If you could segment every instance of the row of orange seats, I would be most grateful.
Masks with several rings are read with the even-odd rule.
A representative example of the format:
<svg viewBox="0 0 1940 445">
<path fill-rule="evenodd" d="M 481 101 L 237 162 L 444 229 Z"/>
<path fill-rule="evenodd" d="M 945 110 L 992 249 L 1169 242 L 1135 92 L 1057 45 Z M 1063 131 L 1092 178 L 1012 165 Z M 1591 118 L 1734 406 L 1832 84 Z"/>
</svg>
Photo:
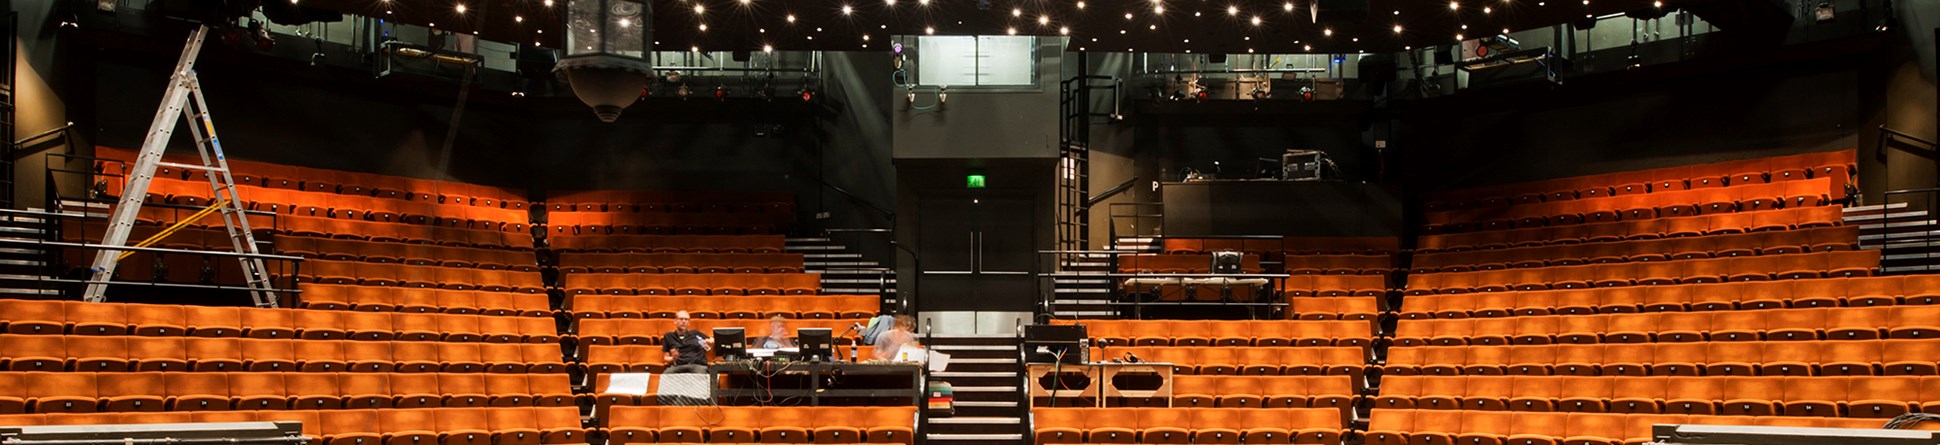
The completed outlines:
<svg viewBox="0 0 1940 445">
<path fill-rule="evenodd" d="M 1786 308 L 1891 306 L 1897 304 L 1923 305 L 1940 303 L 1940 275 L 1906 275 L 1852 278 L 1812 279 L 1555 290 L 1501 292 L 1449 295 L 1419 295 L 1408 298 L 1399 316 L 1404 319 L 1504 317 L 1514 315 L 1578 315 L 1600 313 L 1706 311 Z"/>
<path fill-rule="evenodd" d="M 1289 297 L 1308 296 L 1338 297 L 1343 296 L 1383 296 L 1389 291 L 1388 275 L 1294 275 L 1280 280 L 1281 284 L 1280 291 Z"/>
<path fill-rule="evenodd" d="M 314 409 L 363 409 L 510 406 L 572 406 L 576 401 L 567 374 L 248 372 L 101 372 L 0 372 L 0 414 L 38 413 L 137 412 Z"/>
<path fill-rule="evenodd" d="M 782 253 L 785 243 L 785 236 L 777 235 L 590 235 L 552 235 L 548 241 L 552 250 L 562 252 L 703 253 Z"/>
<path fill-rule="evenodd" d="M 430 189 L 416 189 L 416 185 L 402 185 L 397 182 L 416 182 L 421 180 L 388 176 L 390 184 L 376 189 L 368 184 L 345 184 L 322 181 L 300 181 L 288 179 L 271 180 L 249 176 L 235 176 L 238 194 L 249 200 L 252 195 L 283 196 L 283 192 L 300 192 L 306 201 L 281 201 L 285 203 L 330 201 L 335 198 L 326 195 L 335 195 L 356 198 L 381 198 L 413 204 L 446 205 L 450 207 L 465 206 L 476 206 L 495 209 L 500 207 L 523 211 L 526 203 L 522 198 L 508 203 L 492 196 L 482 198 L 461 194 L 445 195 Z M 151 201 L 159 197 L 183 205 L 206 205 L 213 193 L 205 174 L 199 170 L 186 177 L 159 171 L 146 194 Z M 109 193 L 118 193 L 121 189 L 117 184 Z"/>
<path fill-rule="evenodd" d="M 763 254 L 741 253 L 561 253 L 557 264 L 563 273 L 632 273 L 647 274 L 670 273 L 802 273 L 804 268 L 804 255 L 797 253 L 767 253 Z"/>
<path fill-rule="evenodd" d="M 1455 375 L 1694 376 L 1800 376 L 1935 375 L 1940 363 L 1940 339 L 1895 339 L 1887 340 L 1819 341 L 1771 341 L 1467 346 L 1391 347 L 1383 372 L 1388 375 Z"/>
<path fill-rule="evenodd" d="M 1717 282 L 1859 277 L 1870 276 L 1879 266 L 1880 250 L 1853 250 L 1797 254 L 1744 257 L 1614 263 L 1510 269 L 1485 271 L 1433 273 L 1410 275 L 1406 292 L 1410 295 L 1450 294 L 1520 290 L 1564 289 L 1645 285 L 1713 283 Z"/>
<path fill-rule="evenodd" d="M 1285 299 L 1285 316 L 1290 319 L 1311 320 L 1373 320 L 1383 311 L 1381 299 L 1377 297 L 1358 296 L 1342 297 L 1329 297 L 1308 296 Z"/>
<path fill-rule="evenodd" d="M 1808 207 L 1663 218 L 1455 233 L 1419 235 L 1416 251 L 1422 253 L 1628 240 L 1639 240 L 1681 236 L 1716 235 L 1767 231 L 1832 227 L 1842 224 L 1842 209 L 1836 206 L 1815 206 Z"/>
<path fill-rule="evenodd" d="M 1578 376 L 1395 376 L 1382 379 L 1380 393 L 1373 404 L 1376 408 L 1698 414 L 1889 418 L 1928 407 L 1940 413 L 1940 377 L 1924 376 L 1798 377 Z"/>
<path fill-rule="evenodd" d="M 577 407 L 494 407 L 490 408 L 456 408 L 308 410 L 213 411 L 138 413 L 21 414 L 0 416 L 0 426 L 142 424 L 172 423 L 286 421 L 300 422 L 305 437 L 331 445 L 561 445 L 587 443 L 587 431 L 581 425 Z"/>
<path fill-rule="evenodd" d="M 524 208 L 528 201 L 522 193 L 485 185 L 296 166 L 244 160 L 228 159 L 227 163 L 237 184 L 246 186 L 331 193 L 339 193 L 491 207 Z M 96 155 L 103 160 L 96 163 L 96 169 L 111 180 L 111 190 L 121 191 L 120 179 L 125 177 L 127 168 L 132 167 L 136 151 L 97 146 Z M 166 166 L 159 166 L 155 174 L 160 178 L 184 179 L 207 184 L 206 172 L 201 170 L 180 170 Z M 164 161 L 200 166 L 200 159 L 178 155 L 164 155 Z"/>
<path fill-rule="evenodd" d="M 1145 363 L 1171 363 L 1176 374 L 1221 375 L 1347 375 L 1359 378 L 1367 364 L 1367 348 L 1356 346 L 1192 347 L 1146 346 L 1142 347 L 1113 347 L 1093 350 L 1091 355 L 1094 359 L 1119 358 L 1135 356 Z"/>
<path fill-rule="evenodd" d="M 619 344 L 659 345 L 664 334 L 672 331 L 675 321 L 669 318 L 588 318 L 577 320 L 574 332 L 581 343 L 597 345 Z M 769 334 L 769 322 L 765 319 L 696 319 L 690 321 L 689 328 L 710 336 L 715 328 L 743 328 L 745 336 L 750 338 Z M 787 325 L 787 335 L 793 336 L 798 328 L 830 328 L 834 335 L 845 337 L 837 343 L 847 343 L 845 333 L 852 325 L 869 325 L 868 318 L 851 318 L 847 319 L 805 319 L 789 321 Z"/>
<path fill-rule="evenodd" d="M 1282 259 L 1283 270 L 1289 274 L 1386 274 L 1395 268 L 1393 255 L 1387 254 L 1342 254 L 1330 255 L 1317 254 L 1313 255 L 1289 255 Z"/>
<path fill-rule="evenodd" d="M 18 335 L 0 335 L 9 347 L 0 350 L 0 365 L 14 371 L 139 372 L 241 372 L 427 372 L 566 373 L 562 350 L 557 343 L 531 343 L 527 344 L 397 341 L 251 339 L 184 337 Z"/>
<path fill-rule="evenodd" d="M 370 286 L 393 286 L 501 292 L 543 293 L 546 288 L 539 272 L 480 269 L 465 267 L 421 266 L 351 261 L 308 260 L 292 275 L 299 283 L 356 284 Z"/>
<path fill-rule="evenodd" d="M 616 274 L 571 274 L 563 276 L 560 285 L 570 294 L 641 295 L 799 295 L 820 293 L 820 274 L 745 274 L 654 274 L 638 275 Z"/>
<path fill-rule="evenodd" d="M 1858 226 L 1841 227 L 1643 240 L 1523 247 L 1502 249 L 1418 254 L 1412 258 L 1412 271 L 1416 273 L 1448 272 L 1620 262 L 1655 261 L 1787 254 L 1856 249 L 1859 233 Z"/>
<path fill-rule="evenodd" d="M 1168 254 L 1127 254 L 1115 256 L 1118 274 L 1206 274 L 1212 271 L 1212 254 L 1166 253 Z M 1243 255 L 1239 267 L 1240 273 L 1257 274 L 1263 272 L 1258 255 Z"/>
<path fill-rule="evenodd" d="M 556 341 L 555 322 L 549 318 L 403 312 L 396 313 L 156 304 L 100 303 L 73 301 L 0 299 L 0 313 L 6 314 L 6 319 L 0 321 L 0 330 L 16 334 L 119 335 L 380 340 L 402 339 L 407 340 L 482 341 L 501 343 L 533 342 L 542 343 Z"/>
<path fill-rule="evenodd" d="M 1194 301 L 1203 302 L 1258 302 L 1260 295 L 1270 295 L 1271 284 L 1268 278 L 1195 277 L 1141 277 L 1122 279 L 1122 292 L 1142 300 L 1168 302 Z"/>
<path fill-rule="evenodd" d="M 627 373 L 662 373 L 667 367 L 662 346 L 646 344 L 599 345 L 583 345 L 578 357 L 584 364 L 586 372 L 594 374 Z M 853 347 L 856 356 L 865 360 L 869 357 L 873 357 L 873 347 L 864 345 L 843 345 L 834 347 L 834 355 L 846 356 Z"/>
<path fill-rule="evenodd" d="M 602 212 L 565 212 L 548 214 L 546 225 L 557 235 L 642 234 L 713 234 L 718 235 L 741 234 L 756 235 L 781 233 L 793 220 L 793 215 L 788 213 L 627 213 Z"/>
<path fill-rule="evenodd" d="M 399 263 L 410 265 L 478 268 L 488 270 L 512 270 L 534 272 L 539 270 L 537 257 L 531 251 L 445 246 L 436 245 L 288 236 L 276 238 L 276 249 L 283 254 L 338 261 L 359 261 L 379 263 Z"/>
<path fill-rule="evenodd" d="M 1360 398 L 1357 394 L 1357 384 L 1346 375 L 1322 376 L 1292 376 L 1182 375 L 1173 377 L 1171 384 L 1171 406 L 1195 408 L 1352 408 Z"/>
<path fill-rule="evenodd" d="M 1768 210 L 1825 205 L 1844 196 L 1843 189 L 1834 189 L 1831 181 L 1822 179 L 1805 180 L 1725 188 L 1703 189 L 1551 202 L 1507 207 L 1424 212 L 1424 230 L 1431 232 L 1449 232 L 1561 225 Z"/>
<path fill-rule="evenodd" d="M 392 242 L 492 249 L 504 249 L 530 251 L 534 249 L 532 235 L 522 231 L 508 231 L 395 223 L 376 221 L 363 221 L 292 215 L 277 215 L 276 233 L 288 235 L 379 242 Z"/>
<path fill-rule="evenodd" d="M 569 301 L 574 318 L 670 318 L 680 311 L 688 311 L 693 318 L 738 319 L 779 317 L 809 319 L 868 318 L 880 312 L 882 298 L 873 295 L 759 295 L 733 297 L 698 296 L 645 296 L 575 295 Z"/>
<path fill-rule="evenodd" d="M 1089 337 L 1098 339 L 1106 345 L 1172 346 L 1361 346 L 1370 343 L 1375 328 L 1370 321 L 1362 320 L 1053 320 L 1053 324 L 1065 324 L 1085 326 Z"/>
<path fill-rule="evenodd" d="M 1495 206 L 1618 195 L 1787 181 L 1809 178 L 1843 178 L 1855 170 L 1856 150 L 1839 151 L 1783 156 L 1572 177 L 1434 192 L 1428 194 L 1426 206 L 1428 210 L 1485 206 Z"/>
<path fill-rule="evenodd" d="M 1532 445 L 1617 445 L 1654 443 L 1653 426 L 1660 424 L 1737 425 L 1879 429 L 1887 422 L 1882 419 L 1769 416 L 1712 416 L 1700 415 L 1481 411 L 1376 409 L 1371 412 L 1370 424 L 1364 436 L 1366 445 L 1412 445 L 1426 443 L 1478 443 Z"/>
<path fill-rule="evenodd" d="M 556 191 L 548 194 L 546 201 L 551 212 L 592 212 L 611 211 L 618 212 L 705 211 L 726 210 L 732 206 L 751 204 L 767 207 L 764 211 L 792 212 L 795 196 L 792 192 L 764 191 L 685 191 L 617 190 L 592 190 Z"/>
<path fill-rule="evenodd" d="M 304 283 L 299 285 L 301 307 L 312 309 L 381 312 L 440 312 L 450 314 L 479 314 L 497 316 L 516 315 L 530 317 L 543 317 L 551 314 L 551 307 L 547 296 L 543 294 L 421 288 L 392 288 L 365 286 Z"/>
<path fill-rule="evenodd" d="M 1310 237 L 1289 236 L 1283 237 L 1207 238 L 1167 238 L 1162 241 L 1162 248 L 1165 253 L 1195 254 L 1222 251 L 1239 251 L 1274 258 L 1285 256 L 1318 254 L 1369 255 L 1395 252 L 1400 250 L 1400 239 L 1393 237 Z"/>
<path fill-rule="evenodd" d="M 1889 338 L 1940 338 L 1940 306 L 1896 306 L 1887 307 L 1808 308 L 1734 311 L 1674 312 L 1452 319 L 1403 320 L 1398 323 L 1394 339 L 1400 345 L 1477 345 L 1575 343 L 1616 343 L 1771 340 L 1851 340 Z"/>
<path fill-rule="evenodd" d="M 303 191 L 238 185 L 234 193 L 247 209 L 272 213 L 357 220 L 430 224 L 459 227 L 476 226 L 495 228 L 510 226 L 507 230 L 522 230 L 531 220 L 527 210 L 465 205 L 443 205 L 432 202 L 384 198 L 372 196 Z M 208 183 L 158 178 L 152 182 L 146 194 L 146 200 L 199 208 L 212 204 L 214 193 Z"/>
<path fill-rule="evenodd" d="M 782 407 L 706 406 L 618 406 L 611 409 L 610 415 L 600 419 L 601 432 L 609 444 L 648 443 L 888 443 L 914 444 L 915 407 Z"/>
<path fill-rule="evenodd" d="M 1330 408 L 1243 409 L 1234 408 L 1033 408 L 1031 412 L 1035 444 L 1089 443 L 1172 443 L 1219 444 L 1254 443 L 1338 444 L 1348 432 L 1341 410 Z"/>
</svg>

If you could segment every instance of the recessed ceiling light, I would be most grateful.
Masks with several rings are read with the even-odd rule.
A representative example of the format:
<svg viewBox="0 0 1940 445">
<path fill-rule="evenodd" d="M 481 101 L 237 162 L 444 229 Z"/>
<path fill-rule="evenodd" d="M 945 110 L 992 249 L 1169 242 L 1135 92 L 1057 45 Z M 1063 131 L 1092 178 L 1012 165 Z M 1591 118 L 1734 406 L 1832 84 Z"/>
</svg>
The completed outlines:
<svg viewBox="0 0 1940 445">
<path fill-rule="evenodd" d="M 930 1 L 928 0 L 918 0 L 919 5 L 927 6 L 928 5 Z"/>
<path fill-rule="evenodd" d="M 463 4 L 457 4 L 455 8 L 457 13 L 462 14 L 466 13 L 467 7 Z M 294 0 L 291 2 L 294 4 L 297 2 Z"/>
<path fill-rule="evenodd" d="M 1154 13 L 1157 14 L 1164 14 L 1165 9 L 1163 5 L 1155 5 L 1154 8 Z"/>
<path fill-rule="evenodd" d="M 515 22 L 518 23 L 522 23 L 523 19 L 522 16 L 515 16 Z"/>
<path fill-rule="evenodd" d="M 750 5 L 752 0 L 739 0 L 739 2 L 743 5 Z"/>
<path fill-rule="evenodd" d="M 1485 7 L 1481 10 L 1486 14 L 1492 14 L 1492 8 L 1487 6 L 1483 6 Z"/>
<path fill-rule="evenodd" d="M 1202 13 L 1197 11 L 1194 12 L 1194 17 L 1198 17 L 1202 16 Z"/>
<path fill-rule="evenodd" d="M 788 14 L 785 19 L 789 23 L 793 23 L 797 21 L 796 16 L 792 14 Z"/>
<path fill-rule="evenodd" d="M 871 40 L 870 39 L 870 36 L 866 34 L 862 35 L 862 40 L 867 41 Z"/>
<path fill-rule="evenodd" d="M 1017 30 L 1014 26 L 1012 27 L 1007 28 L 1007 34 L 1010 35 L 1015 35 L 1017 34 Z"/>
<path fill-rule="evenodd" d="M 1506 28 L 1503 28 L 1501 34 L 1508 34 L 1511 32 L 1510 29 Z"/>
<path fill-rule="evenodd" d="M 1401 25 L 1397 24 L 1392 27 L 1392 31 L 1397 34 L 1399 34 L 1403 32 L 1403 28 Z"/>
<path fill-rule="evenodd" d="M 1084 9 L 1086 6 L 1086 2 L 1084 1 L 1078 1 L 1075 5 L 1077 9 Z"/>
<path fill-rule="evenodd" d="M 1235 16 L 1239 13 L 1239 9 L 1235 6 L 1230 6 L 1230 4 L 1226 10 L 1229 15 L 1235 15 Z"/>
<path fill-rule="evenodd" d="M 1060 34 L 1063 35 L 1069 35 L 1071 29 L 1067 26 L 1062 26 L 1064 27 L 1060 27 Z"/>
<path fill-rule="evenodd" d="M 1304 47 L 1303 47 L 1305 51 L 1312 51 L 1312 49 L 1311 45 L 1304 45 Z"/>
<path fill-rule="evenodd" d="M 698 27 L 699 31 L 704 31 L 708 30 L 708 25 L 704 24 L 700 24 Z"/>
<path fill-rule="evenodd" d="M 926 26 L 925 30 L 926 34 L 933 34 L 936 32 L 935 31 L 934 27 L 932 27 Z"/>
<path fill-rule="evenodd" d="M 844 15 L 851 15 L 853 12 L 853 7 L 845 4 L 841 6 L 841 13 Z"/>
<path fill-rule="evenodd" d="M 1250 21 L 1252 25 L 1257 26 L 1262 25 L 1262 18 L 1256 15 L 1252 17 Z"/>
<path fill-rule="evenodd" d="M 702 14 L 706 11 L 704 5 L 696 4 L 693 9 L 696 14 Z"/>
<path fill-rule="evenodd" d="M 774 47 L 771 45 L 764 45 L 763 47 L 763 51 L 766 52 L 771 53 L 774 51 Z"/>
<path fill-rule="evenodd" d="M 1128 20 L 1130 20 L 1134 19 L 1134 14 L 1127 12 L 1124 17 Z"/>
<path fill-rule="evenodd" d="M 1050 18 L 1046 15 L 1040 15 L 1037 20 L 1038 24 L 1043 25 L 1048 25 Z"/>
<path fill-rule="evenodd" d="M 1654 1 L 1653 3 L 1653 7 L 1658 8 L 1662 8 L 1663 4 L 1661 1 Z"/>
<path fill-rule="evenodd" d="M 1333 31 L 1329 28 L 1323 30 L 1324 37 L 1325 36 L 1331 36 L 1333 35 Z"/>
<path fill-rule="evenodd" d="M 1449 4 L 1449 9 L 1452 10 L 1459 10 L 1460 6 L 1459 1 L 1451 1 Z"/>
<path fill-rule="evenodd" d="M 1013 8 L 1012 13 L 1013 17 L 1021 17 L 1022 13 L 1022 12 L 1021 8 Z"/>
<path fill-rule="evenodd" d="M 1463 35 L 1459 33 L 1455 35 L 1456 40 L 1459 41 L 1464 40 Z"/>
<path fill-rule="evenodd" d="M 1294 8 L 1293 2 L 1284 2 L 1283 5 L 1283 11 L 1291 12 Z"/>
<path fill-rule="evenodd" d="M 1154 30 L 1155 31 L 1157 27 L 1155 26 L 1157 25 L 1150 25 L 1149 28 L 1150 30 Z"/>
</svg>

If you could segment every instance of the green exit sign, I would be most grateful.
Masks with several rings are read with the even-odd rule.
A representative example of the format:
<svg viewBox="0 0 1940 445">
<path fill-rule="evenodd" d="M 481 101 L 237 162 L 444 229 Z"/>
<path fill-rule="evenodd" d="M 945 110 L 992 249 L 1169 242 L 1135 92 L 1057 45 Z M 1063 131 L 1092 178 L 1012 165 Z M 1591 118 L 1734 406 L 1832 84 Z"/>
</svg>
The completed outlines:
<svg viewBox="0 0 1940 445">
<path fill-rule="evenodd" d="M 966 188 L 973 189 L 981 189 L 986 187 L 986 180 L 985 175 L 977 174 L 966 175 Z"/>
</svg>

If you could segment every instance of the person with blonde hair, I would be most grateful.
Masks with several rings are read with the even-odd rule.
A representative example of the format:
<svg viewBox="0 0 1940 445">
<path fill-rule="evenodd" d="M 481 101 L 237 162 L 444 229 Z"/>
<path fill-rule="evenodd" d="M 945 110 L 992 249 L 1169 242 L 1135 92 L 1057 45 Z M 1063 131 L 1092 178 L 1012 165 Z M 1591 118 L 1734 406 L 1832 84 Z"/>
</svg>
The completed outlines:
<svg viewBox="0 0 1940 445">
<path fill-rule="evenodd" d="M 754 339 L 749 343 L 763 349 L 772 349 L 795 348 L 796 344 L 789 335 L 785 318 L 777 315 L 769 319 L 769 333 L 765 336 Z"/>
<path fill-rule="evenodd" d="M 892 360 L 900 350 L 906 347 L 913 348 L 922 348 L 914 332 L 916 325 L 914 318 L 908 315 L 895 315 L 893 328 L 880 334 L 876 339 L 874 343 L 873 355 L 876 360 Z"/>
</svg>

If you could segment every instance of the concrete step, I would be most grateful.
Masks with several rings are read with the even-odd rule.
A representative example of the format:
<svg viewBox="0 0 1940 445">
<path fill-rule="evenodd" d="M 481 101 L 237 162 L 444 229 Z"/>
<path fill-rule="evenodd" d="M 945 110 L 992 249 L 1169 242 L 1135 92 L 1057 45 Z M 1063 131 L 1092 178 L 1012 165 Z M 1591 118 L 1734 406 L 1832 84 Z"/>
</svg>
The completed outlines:
<svg viewBox="0 0 1940 445">
<path fill-rule="evenodd" d="M 1059 294 L 1107 294 L 1111 293 L 1111 289 L 1107 288 L 1068 288 L 1060 287 L 1054 289 L 1054 293 Z"/>
<path fill-rule="evenodd" d="M 943 351 L 1015 351 L 1019 347 L 1012 345 L 957 345 L 943 344 L 933 338 L 931 348 Z"/>
<path fill-rule="evenodd" d="M 1052 305 L 1107 305 L 1111 303 L 1111 300 L 1107 299 L 1080 299 L 1058 298 L 1052 300 Z"/>
<path fill-rule="evenodd" d="M 945 371 L 941 372 L 934 372 L 930 375 L 943 378 L 992 378 L 1015 377 L 1019 375 L 1014 372 L 979 372 L 957 371 Z M 956 360 L 952 360 L 952 364 L 956 364 Z"/>
<path fill-rule="evenodd" d="M 875 279 L 831 279 L 825 278 L 819 281 L 825 285 L 832 284 L 869 284 L 884 283 L 893 284 L 898 281 L 893 278 L 887 278 L 879 280 Z M 829 275 L 824 273 L 824 276 Z"/>
<path fill-rule="evenodd" d="M 1908 212 L 1895 212 L 1864 214 L 1855 215 L 1851 214 L 1842 215 L 1842 220 L 1848 224 L 1862 224 L 1913 218 L 1919 218 L 1927 216 L 1929 212 L 1923 211 L 1912 211 Z"/>
<path fill-rule="evenodd" d="M 829 294 L 872 294 L 877 293 L 894 294 L 898 291 L 893 286 L 879 290 L 874 288 L 824 288 L 823 292 Z"/>
<path fill-rule="evenodd" d="M 1843 215 L 1851 215 L 1877 213 L 1886 210 L 1894 210 L 1907 208 L 1910 204 L 1902 202 L 1903 203 L 1896 203 L 1879 205 L 1853 206 L 1843 207 L 1841 210 Z"/>
<path fill-rule="evenodd" d="M 834 245 L 788 245 L 784 247 L 784 251 L 793 252 L 826 251 L 839 251 L 844 250 L 844 246 Z"/>
<path fill-rule="evenodd" d="M 829 243 L 833 241 L 829 238 L 823 237 L 805 237 L 801 238 L 786 238 L 785 243 L 790 244 Z"/>
<path fill-rule="evenodd" d="M 1058 286 L 1094 286 L 1098 285 L 1109 286 L 1113 283 L 1113 280 L 1107 279 L 1103 279 L 1087 278 L 1083 279 L 1075 278 L 1054 278 L 1053 283 Z"/>
<path fill-rule="evenodd" d="M 1020 433 L 1002 434 L 939 434 L 933 433 L 924 435 L 926 440 L 933 442 L 956 442 L 979 443 L 996 443 L 1015 442 L 1020 443 L 1025 441 L 1024 435 Z"/>
<path fill-rule="evenodd" d="M 879 263 L 872 261 L 805 261 L 804 267 L 809 269 L 822 268 L 855 267 L 880 267 Z"/>
<path fill-rule="evenodd" d="M 952 390 L 957 393 L 1014 393 L 1018 390 L 1016 386 L 957 386 L 953 385 Z"/>
<path fill-rule="evenodd" d="M 1116 317 L 1120 313 L 1113 311 L 1056 311 L 1052 313 L 1058 317 L 1090 318 L 1095 317 Z"/>
<path fill-rule="evenodd" d="M 863 257 L 863 255 L 859 253 L 808 253 L 803 255 L 805 259 L 858 259 Z"/>
<path fill-rule="evenodd" d="M 1020 404 L 1016 401 L 956 401 L 952 403 L 958 407 L 998 408 L 1015 408 Z"/>
<path fill-rule="evenodd" d="M 954 425 L 961 424 L 1000 425 L 1014 425 L 1021 424 L 1021 419 L 1016 417 L 948 417 L 944 418 L 931 418 L 927 420 L 931 424 L 950 424 Z"/>
<path fill-rule="evenodd" d="M 1894 266 L 1882 267 L 1882 272 L 1887 274 L 1900 273 L 1925 272 L 1932 271 L 1940 271 L 1940 265 L 1910 265 L 1906 266 Z"/>
</svg>

